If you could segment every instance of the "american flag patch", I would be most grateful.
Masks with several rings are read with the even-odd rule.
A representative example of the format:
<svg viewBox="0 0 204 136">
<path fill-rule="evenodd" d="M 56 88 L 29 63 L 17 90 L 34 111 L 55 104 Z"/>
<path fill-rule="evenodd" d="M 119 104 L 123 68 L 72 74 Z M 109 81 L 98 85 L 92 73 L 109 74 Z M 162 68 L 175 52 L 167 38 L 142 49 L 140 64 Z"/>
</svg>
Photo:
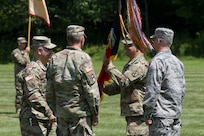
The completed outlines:
<svg viewBox="0 0 204 136">
<path fill-rule="evenodd" d="M 34 76 L 30 75 L 24 78 L 26 79 L 24 80 L 28 81 L 32 79 L 33 77 Z"/>
<path fill-rule="evenodd" d="M 88 72 L 89 72 L 93 70 L 92 66 L 87 66 L 89 67 L 85 67 L 85 71 Z"/>
</svg>

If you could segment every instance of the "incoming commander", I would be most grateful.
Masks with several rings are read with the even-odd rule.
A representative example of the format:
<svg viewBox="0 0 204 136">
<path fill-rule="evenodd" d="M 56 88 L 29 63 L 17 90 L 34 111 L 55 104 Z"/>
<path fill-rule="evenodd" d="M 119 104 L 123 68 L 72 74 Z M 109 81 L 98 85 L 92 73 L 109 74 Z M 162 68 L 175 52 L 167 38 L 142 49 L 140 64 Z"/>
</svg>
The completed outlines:
<svg viewBox="0 0 204 136">
<path fill-rule="evenodd" d="M 125 54 L 129 59 L 128 63 L 124 66 L 123 71 L 121 72 L 113 65 L 112 61 L 111 61 L 105 57 L 104 56 L 104 60 L 103 64 L 105 65 L 106 69 L 110 76 L 113 81 L 113 83 L 103 85 L 103 90 L 105 94 L 111 95 L 120 94 L 121 96 L 120 101 L 121 111 L 121 115 L 125 117 L 127 125 L 126 126 L 126 135 L 129 136 L 148 136 L 148 128 L 144 121 L 143 113 L 143 106 L 142 104 L 145 93 L 146 87 L 145 89 L 146 74 L 148 67 L 148 63 L 144 57 L 143 53 L 140 50 L 130 38 L 126 37 L 122 42 L 124 45 Z"/>
</svg>

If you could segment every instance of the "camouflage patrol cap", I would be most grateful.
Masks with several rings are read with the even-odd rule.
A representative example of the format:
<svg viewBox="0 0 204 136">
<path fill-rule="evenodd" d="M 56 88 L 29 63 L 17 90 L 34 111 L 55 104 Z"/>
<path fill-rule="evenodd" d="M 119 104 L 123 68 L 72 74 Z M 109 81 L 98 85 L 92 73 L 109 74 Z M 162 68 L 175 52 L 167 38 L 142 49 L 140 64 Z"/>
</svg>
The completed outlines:
<svg viewBox="0 0 204 136">
<path fill-rule="evenodd" d="M 86 36 L 84 32 L 85 30 L 86 29 L 82 26 L 76 25 L 70 25 L 68 26 L 67 27 L 67 36 L 78 36 L 82 35 Z"/>
<path fill-rule="evenodd" d="M 132 40 L 128 39 L 126 39 L 126 38 L 121 41 L 124 45 L 130 45 L 134 43 Z"/>
<path fill-rule="evenodd" d="M 45 36 L 34 36 L 32 39 L 32 46 L 34 47 L 38 46 L 36 47 L 41 47 L 39 46 L 47 48 L 48 49 L 52 49 L 56 47 L 58 45 L 56 45 L 52 43 L 51 44 L 51 39 Z"/>
<path fill-rule="evenodd" d="M 164 40 L 170 44 L 170 46 L 173 42 L 174 33 L 173 30 L 169 29 L 170 28 L 159 27 L 157 28 L 156 28 L 154 33 L 151 37 L 150 35 L 150 38 L 159 38 Z"/>
<path fill-rule="evenodd" d="M 17 40 L 17 42 L 23 43 L 27 43 L 27 41 L 25 37 L 18 37 Z"/>
<path fill-rule="evenodd" d="M 130 45 L 135 43 L 128 37 L 130 36 L 126 36 L 121 42 L 125 45 Z"/>
</svg>

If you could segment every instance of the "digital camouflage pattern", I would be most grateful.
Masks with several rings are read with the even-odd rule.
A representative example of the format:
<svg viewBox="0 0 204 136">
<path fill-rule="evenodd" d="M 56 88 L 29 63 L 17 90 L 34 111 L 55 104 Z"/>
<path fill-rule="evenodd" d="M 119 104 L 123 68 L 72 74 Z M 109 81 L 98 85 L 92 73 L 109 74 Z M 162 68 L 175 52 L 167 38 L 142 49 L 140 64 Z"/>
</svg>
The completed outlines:
<svg viewBox="0 0 204 136">
<path fill-rule="evenodd" d="M 136 57 L 128 62 L 124 67 L 122 73 L 111 63 L 107 66 L 106 70 L 110 75 L 113 81 L 114 82 L 110 84 L 106 84 L 103 89 L 104 93 L 109 94 L 107 95 L 121 94 L 120 107 L 121 105 L 121 115 L 127 117 L 126 122 L 127 120 L 127 134 L 128 136 L 130 131 L 133 136 L 133 134 L 137 134 L 139 130 L 140 131 L 144 136 L 147 132 L 148 134 L 148 129 L 144 122 L 143 115 L 143 104 L 142 104 L 145 93 L 146 71 L 147 73 L 148 64 L 143 55 L 144 54 L 141 54 Z M 142 120 L 143 129 L 138 130 L 136 127 L 130 127 L 128 127 L 137 121 L 131 119 L 132 116 L 138 116 L 138 120 Z M 139 125 L 135 124 L 135 126 Z M 133 131 L 130 129 L 134 129 Z"/>
<path fill-rule="evenodd" d="M 53 113 L 49 107 L 46 101 L 45 92 L 46 94 L 46 82 L 47 84 L 46 76 L 46 72 L 47 68 L 39 61 L 35 61 L 37 62 L 32 62 L 22 71 L 18 74 L 18 79 L 21 83 L 23 81 L 22 87 L 23 87 L 22 108 L 19 116 L 20 120 L 21 129 L 22 135 L 34 135 L 45 136 L 49 134 L 50 136 L 53 135 L 57 135 L 55 134 L 56 128 L 56 126 L 52 126 L 52 125 L 48 118 Z"/>
<path fill-rule="evenodd" d="M 153 136 L 180 136 L 181 123 L 180 119 L 170 119 L 166 118 L 168 119 L 160 118 L 152 118 L 152 123 L 149 127 L 150 135 Z"/>
<path fill-rule="evenodd" d="M 19 83 L 16 79 L 17 74 L 26 67 L 26 66 L 30 61 L 29 55 L 23 55 L 25 54 L 25 50 L 21 50 L 18 48 L 17 48 L 13 50 L 11 54 L 14 64 L 14 71 L 15 83 L 16 95 L 15 102 L 16 112 L 18 113 L 20 111 L 20 107 L 22 95 L 21 84 L 19 84 Z"/>
<path fill-rule="evenodd" d="M 150 63 L 147 75 L 147 88 L 143 103 L 144 105 L 145 116 L 146 120 L 156 120 L 160 119 L 161 124 L 158 120 L 157 122 L 160 124 L 155 125 L 150 125 L 151 129 L 151 130 L 155 130 L 160 131 L 159 129 L 164 129 L 167 131 L 160 133 L 158 133 L 152 136 L 161 135 L 165 135 L 169 133 L 168 131 L 173 131 L 167 127 L 173 128 L 173 126 L 178 124 L 178 120 L 180 119 L 182 110 L 182 104 L 184 99 L 185 91 L 184 67 L 183 63 L 179 60 L 172 54 L 171 50 L 163 50 L 159 52 L 155 56 Z M 162 122 L 161 119 L 168 119 Z M 176 131 L 179 129 L 175 129 Z"/>
<path fill-rule="evenodd" d="M 46 97 L 48 103 L 55 113 L 58 118 L 62 118 L 66 120 L 73 120 L 88 116 L 92 118 L 98 118 L 99 112 L 100 98 L 99 93 L 98 86 L 95 75 L 92 62 L 90 56 L 84 52 L 80 49 L 76 49 L 70 46 L 67 47 L 67 48 L 53 55 L 51 59 L 48 67 L 47 76 L 48 79 Z M 58 122 L 59 126 L 61 124 Z"/>
</svg>

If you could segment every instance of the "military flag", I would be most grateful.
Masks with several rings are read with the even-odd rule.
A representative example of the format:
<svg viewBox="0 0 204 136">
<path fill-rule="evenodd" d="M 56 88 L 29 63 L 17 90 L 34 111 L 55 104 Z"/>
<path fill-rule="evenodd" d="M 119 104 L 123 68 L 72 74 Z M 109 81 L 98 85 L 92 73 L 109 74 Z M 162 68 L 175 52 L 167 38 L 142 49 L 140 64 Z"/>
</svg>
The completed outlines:
<svg viewBox="0 0 204 136">
<path fill-rule="evenodd" d="M 146 37 L 143 31 L 142 30 L 142 20 L 139 7 L 136 1 L 137 0 L 127 0 L 127 12 L 128 14 L 127 19 L 128 25 L 127 23 L 128 28 L 128 32 L 130 37 L 134 42 L 140 49 L 143 53 L 146 53 L 149 49 L 151 52 L 153 48 L 151 44 Z"/>
<path fill-rule="evenodd" d="M 30 51 L 30 41 L 31 25 L 31 18 L 32 16 L 37 17 L 43 19 L 46 23 L 49 28 L 50 24 L 50 21 L 48 13 L 47 8 L 45 1 L 46 0 L 29 0 L 29 8 L 28 6 L 29 12 L 29 16 L 28 31 L 28 39 L 26 51 L 29 53 Z"/>
<path fill-rule="evenodd" d="M 119 14 L 122 15 L 124 13 L 125 5 L 125 0 L 121 0 L 121 3 L 119 3 L 119 9 L 113 22 L 113 24 L 110 30 L 108 37 L 108 43 L 106 47 L 105 54 L 106 58 L 110 59 L 111 60 L 115 60 L 117 58 L 117 54 L 120 40 L 121 36 L 121 30 Z M 110 81 L 110 77 L 108 73 L 105 71 L 105 67 L 103 64 L 102 67 L 97 81 L 98 81 L 99 86 L 103 86 L 105 83 Z M 101 99 L 102 101 L 104 96 L 102 88 L 99 88 Z M 120 5 L 122 4 L 123 6 Z"/>
<path fill-rule="evenodd" d="M 31 16 L 35 16 L 40 18 L 44 20 L 45 20 L 46 24 L 49 26 L 50 26 L 50 22 L 48 13 L 47 8 L 45 1 L 46 0 L 29 0 L 29 15 Z"/>
</svg>

